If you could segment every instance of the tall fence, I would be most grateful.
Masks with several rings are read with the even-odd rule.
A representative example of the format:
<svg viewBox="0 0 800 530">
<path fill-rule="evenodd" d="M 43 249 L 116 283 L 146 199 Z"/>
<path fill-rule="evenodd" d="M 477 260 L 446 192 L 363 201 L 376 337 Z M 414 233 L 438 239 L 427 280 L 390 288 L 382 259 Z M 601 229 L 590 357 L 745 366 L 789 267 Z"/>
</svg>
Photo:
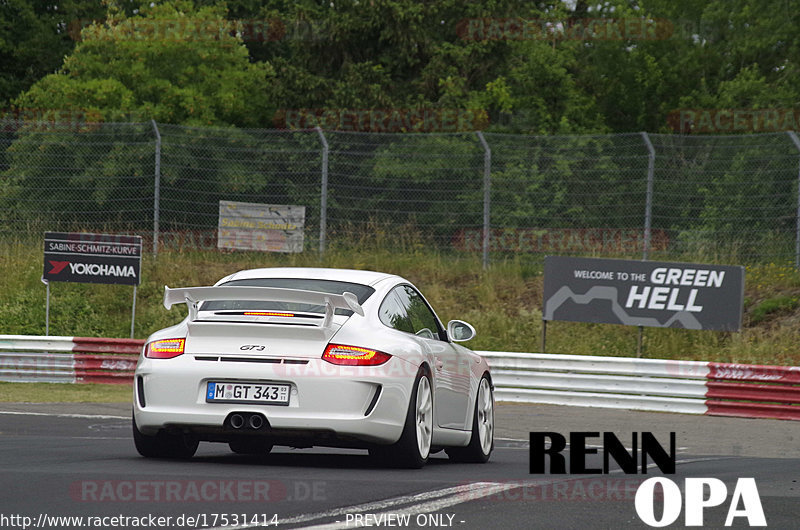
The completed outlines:
<svg viewBox="0 0 800 530">
<path fill-rule="evenodd" d="M 219 200 L 305 206 L 305 250 L 320 251 L 370 238 L 398 246 L 411 239 L 443 251 L 482 254 L 485 261 L 507 253 L 537 256 L 549 253 L 644 258 L 687 256 L 743 262 L 770 261 L 796 264 L 800 258 L 800 142 L 794 132 L 751 135 L 703 136 L 636 133 L 580 136 L 534 136 L 487 133 L 365 133 L 313 130 L 302 131 L 188 127 L 150 123 L 73 124 L 0 122 L 0 237 L 39 234 L 45 230 L 107 231 L 145 235 L 154 252 L 186 247 L 216 249 Z"/>
</svg>

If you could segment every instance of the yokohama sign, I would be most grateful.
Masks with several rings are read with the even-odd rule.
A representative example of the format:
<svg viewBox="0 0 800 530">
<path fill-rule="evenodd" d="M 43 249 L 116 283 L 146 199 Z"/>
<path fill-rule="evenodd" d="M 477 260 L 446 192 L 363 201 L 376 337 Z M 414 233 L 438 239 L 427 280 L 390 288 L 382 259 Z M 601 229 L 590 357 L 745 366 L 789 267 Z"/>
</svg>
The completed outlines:
<svg viewBox="0 0 800 530">
<path fill-rule="evenodd" d="M 141 264 L 142 241 L 140 236 L 134 236 L 99 234 L 46 232 L 45 237 L 43 279 L 51 281 L 113 284 L 139 285 Z"/>
</svg>

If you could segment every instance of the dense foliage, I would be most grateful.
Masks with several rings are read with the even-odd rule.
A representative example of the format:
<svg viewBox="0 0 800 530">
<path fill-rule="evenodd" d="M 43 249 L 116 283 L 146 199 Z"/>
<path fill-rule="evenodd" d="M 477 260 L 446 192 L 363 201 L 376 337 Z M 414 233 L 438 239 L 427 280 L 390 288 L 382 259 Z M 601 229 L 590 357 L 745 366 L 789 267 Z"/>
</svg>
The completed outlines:
<svg viewBox="0 0 800 530">
<path fill-rule="evenodd" d="M 283 111 L 297 109 L 470 109 L 487 114 L 492 131 L 542 134 L 599 132 L 670 131 L 676 126 L 669 119 L 677 109 L 792 109 L 800 98 L 798 71 L 800 64 L 800 0 L 707 0 L 612 0 L 594 3 L 585 0 L 529 2 L 516 0 L 419 2 L 412 0 L 335 1 L 175 0 L 144 2 L 137 0 L 106 0 L 101 8 L 95 0 L 10 0 L 0 5 L 0 63 L 0 105 L 30 108 L 97 110 L 106 122 L 130 115 L 177 124 L 268 128 L 282 123 Z"/>
<path fill-rule="evenodd" d="M 26 116 L 68 119 L 63 127 L 0 123 L 0 233 L 17 227 L 134 230 L 153 225 L 156 172 L 160 181 L 162 227 L 178 230 L 214 228 L 219 199 L 307 205 L 307 226 L 316 226 L 321 216 L 320 143 L 315 133 L 279 134 L 265 129 L 283 127 L 307 130 L 322 124 L 330 143 L 328 227 L 334 231 L 378 217 L 429 228 L 441 242 L 483 225 L 484 151 L 471 130 L 484 129 L 492 150 L 492 227 L 500 229 L 641 229 L 647 190 L 648 151 L 638 131 L 651 133 L 655 151 L 652 222 L 680 250 L 782 259 L 793 249 L 796 220 L 796 147 L 783 131 L 800 129 L 794 107 L 800 99 L 800 0 L 612 0 L 595 3 L 584 0 L 524 1 L 306 0 L 103 0 L 0 1 L 0 105 Z M 721 138 L 699 133 L 773 132 L 778 134 Z M 438 136 L 403 134 L 363 135 L 362 131 L 403 133 L 411 131 L 457 133 Z M 429 198 L 448 199 L 447 208 Z M 137 121 L 130 127 L 108 124 Z"/>
</svg>

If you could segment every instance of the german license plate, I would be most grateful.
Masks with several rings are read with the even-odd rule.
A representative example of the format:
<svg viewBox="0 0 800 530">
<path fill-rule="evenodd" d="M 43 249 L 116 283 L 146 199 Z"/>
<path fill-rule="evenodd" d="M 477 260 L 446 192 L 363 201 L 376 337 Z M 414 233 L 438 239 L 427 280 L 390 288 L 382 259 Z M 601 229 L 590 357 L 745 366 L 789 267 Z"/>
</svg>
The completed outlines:
<svg viewBox="0 0 800 530">
<path fill-rule="evenodd" d="M 207 382 L 206 402 L 220 402 L 259 403 L 277 405 L 289 405 L 290 386 L 283 384 L 251 383 Z"/>
</svg>

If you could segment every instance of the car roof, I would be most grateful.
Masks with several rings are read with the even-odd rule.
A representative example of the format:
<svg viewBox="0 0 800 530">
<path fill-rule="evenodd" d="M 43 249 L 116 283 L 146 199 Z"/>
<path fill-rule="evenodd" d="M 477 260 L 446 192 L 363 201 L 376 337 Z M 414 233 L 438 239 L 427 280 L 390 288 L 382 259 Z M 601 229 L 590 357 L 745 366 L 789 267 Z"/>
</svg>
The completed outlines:
<svg viewBox="0 0 800 530">
<path fill-rule="evenodd" d="M 383 280 L 392 279 L 406 281 L 400 277 L 395 275 L 373 271 L 361 270 L 326 268 L 292 267 L 275 267 L 244 270 L 230 275 L 220 280 L 218 284 L 235 280 L 265 278 L 301 278 L 331 280 L 368 285 L 372 286 Z"/>
</svg>

